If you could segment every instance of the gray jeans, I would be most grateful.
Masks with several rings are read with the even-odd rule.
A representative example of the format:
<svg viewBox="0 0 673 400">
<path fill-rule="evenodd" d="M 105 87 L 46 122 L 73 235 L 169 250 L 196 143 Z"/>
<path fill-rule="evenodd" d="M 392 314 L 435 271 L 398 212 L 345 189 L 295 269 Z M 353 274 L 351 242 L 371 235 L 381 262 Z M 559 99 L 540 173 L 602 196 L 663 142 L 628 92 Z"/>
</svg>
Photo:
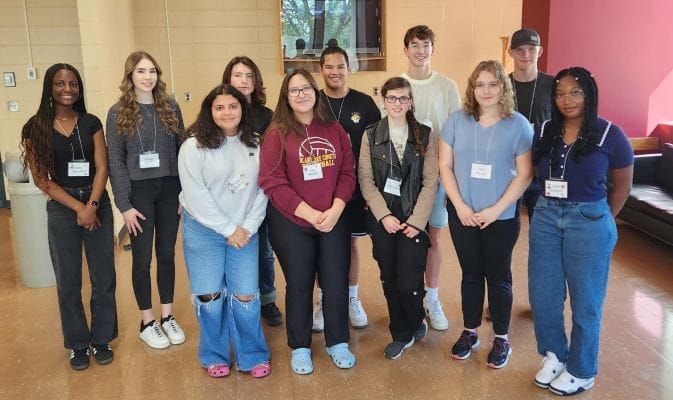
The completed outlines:
<svg viewBox="0 0 673 400">
<path fill-rule="evenodd" d="M 102 226 L 90 232 L 76 224 L 76 212 L 53 200 L 48 201 L 47 206 L 49 247 L 55 274 L 62 329 L 64 338 L 64 347 L 71 349 L 79 349 L 87 347 L 90 343 L 105 344 L 117 337 L 117 319 L 115 293 L 116 281 L 114 262 L 113 221 L 111 205 L 107 192 L 103 192 L 97 214 Z M 82 243 L 84 246 L 91 285 L 90 311 L 91 315 L 91 328 L 89 329 L 84 311 L 81 294 L 82 282 Z M 83 202 L 87 202 L 91 192 L 91 187 L 83 188 L 63 188 L 72 196 Z"/>
</svg>

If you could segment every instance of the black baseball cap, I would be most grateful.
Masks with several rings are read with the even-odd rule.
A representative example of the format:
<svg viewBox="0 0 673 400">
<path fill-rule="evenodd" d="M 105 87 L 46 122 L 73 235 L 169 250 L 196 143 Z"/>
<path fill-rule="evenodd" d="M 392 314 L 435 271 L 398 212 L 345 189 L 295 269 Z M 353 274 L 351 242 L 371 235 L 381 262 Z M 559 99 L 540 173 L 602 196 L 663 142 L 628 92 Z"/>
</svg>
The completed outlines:
<svg viewBox="0 0 673 400">
<path fill-rule="evenodd" d="M 536 46 L 540 46 L 541 44 L 540 36 L 535 30 L 527 28 L 522 29 L 518 30 L 512 35 L 510 47 L 512 50 L 524 44 L 531 44 Z"/>
</svg>

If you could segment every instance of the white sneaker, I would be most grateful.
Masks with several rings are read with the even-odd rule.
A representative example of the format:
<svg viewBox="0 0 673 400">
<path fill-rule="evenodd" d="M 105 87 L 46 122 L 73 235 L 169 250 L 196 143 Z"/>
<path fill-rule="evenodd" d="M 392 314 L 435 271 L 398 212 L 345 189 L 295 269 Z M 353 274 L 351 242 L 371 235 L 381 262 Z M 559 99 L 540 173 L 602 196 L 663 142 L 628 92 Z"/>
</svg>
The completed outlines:
<svg viewBox="0 0 673 400">
<path fill-rule="evenodd" d="M 535 384 L 539 387 L 547 389 L 550 383 L 560 376 L 565 370 L 565 364 L 559 361 L 555 353 L 548 351 L 542 361 L 542 366 L 535 376 Z"/>
<path fill-rule="evenodd" d="M 566 371 L 563 371 L 560 376 L 559 376 L 550 383 L 549 390 L 555 394 L 565 396 L 575 395 L 590 389 L 594 386 L 594 378 L 578 378 Z"/>
<path fill-rule="evenodd" d="M 360 329 L 365 329 L 368 325 L 368 321 L 366 313 L 362 306 L 360 299 L 356 297 L 350 297 L 349 302 L 349 316 L 350 322 L 353 328 Z"/>
<path fill-rule="evenodd" d="M 168 320 L 163 322 L 161 325 L 163 329 L 171 344 L 175 345 L 182 344 L 185 340 L 185 336 L 184 332 L 179 325 L 174 317 L 170 316 Z"/>
<path fill-rule="evenodd" d="M 446 318 L 440 301 L 438 300 L 430 301 L 424 298 L 424 308 L 427 315 L 430 321 L 432 328 L 439 331 L 447 330 L 449 325 L 447 318 Z"/>
<path fill-rule="evenodd" d="M 324 331 L 324 322 L 322 306 L 322 300 L 320 300 L 316 303 L 313 315 L 312 332 L 317 333 Z"/>
<path fill-rule="evenodd" d="M 164 333 L 161 328 L 158 322 L 155 320 L 152 325 L 148 326 L 140 332 L 140 338 L 150 347 L 160 349 L 166 348 L 170 346 L 170 342 L 168 338 Z"/>
</svg>

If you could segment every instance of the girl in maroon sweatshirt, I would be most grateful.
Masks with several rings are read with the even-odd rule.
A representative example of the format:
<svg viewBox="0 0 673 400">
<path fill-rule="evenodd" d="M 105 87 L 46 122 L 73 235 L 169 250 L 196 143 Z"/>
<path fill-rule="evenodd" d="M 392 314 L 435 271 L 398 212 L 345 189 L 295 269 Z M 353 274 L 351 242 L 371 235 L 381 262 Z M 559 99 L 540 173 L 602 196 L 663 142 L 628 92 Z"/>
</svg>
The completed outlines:
<svg viewBox="0 0 673 400">
<path fill-rule="evenodd" d="M 284 272 L 286 283 L 286 304 L 288 345 L 293 349 L 291 363 L 294 373 L 307 375 L 313 371 L 311 356 L 311 320 L 313 287 L 316 273 L 323 292 L 326 350 L 338 368 L 352 368 L 356 357 L 349 351 L 348 300 L 349 233 L 346 223 L 340 217 L 355 188 L 355 162 L 348 136 L 340 125 L 331 118 L 324 105 L 317 98 L 320 94 L 317 84 L 309 72 L 303 69 L 298 69 L 285 76 L 274 115 L 261 147 L 259 184 L 269 199 L 267 212 L 270 240 Z"/>
</svg>

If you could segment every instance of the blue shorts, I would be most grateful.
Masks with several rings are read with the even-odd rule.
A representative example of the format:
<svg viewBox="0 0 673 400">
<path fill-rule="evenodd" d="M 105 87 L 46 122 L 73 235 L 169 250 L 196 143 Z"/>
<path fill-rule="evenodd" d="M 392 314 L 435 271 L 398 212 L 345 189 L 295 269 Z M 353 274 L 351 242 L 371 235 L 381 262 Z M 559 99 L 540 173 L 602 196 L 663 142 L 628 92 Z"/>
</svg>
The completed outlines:
<svg viewBox="0 0 673 400">
<path fill-rule="evenodd" d="M 429 223 L 430 227 L 435 228 L 445 228 L 448 224 L 448 213 L 446 209 L 446 203 L 447 197 L 441 182 L 439 182 L 438 187 L 433 206 L 429 219 Z"/>
</svg>

